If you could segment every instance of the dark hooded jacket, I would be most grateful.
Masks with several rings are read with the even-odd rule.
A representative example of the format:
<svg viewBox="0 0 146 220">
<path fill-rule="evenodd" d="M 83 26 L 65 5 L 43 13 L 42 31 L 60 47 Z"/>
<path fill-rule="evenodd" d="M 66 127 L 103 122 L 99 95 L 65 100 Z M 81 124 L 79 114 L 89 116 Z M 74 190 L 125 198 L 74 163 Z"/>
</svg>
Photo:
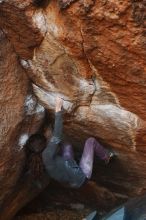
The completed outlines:
<svg viewBox="0 0 146 220">
<path fill-rule="evenodd" d="M 55 123 L 54 128 L 53 135 L 46 148 L 43 152 L 42 156 L 45 167 L 46 170 L 50 177 L 67 186 L 74 188 L 78 188 L 85 182 L 86 178 L 85 174 L 83 172 L 76 162 L 75 160 L 66 160 L 63 158 L 58 154 L 60 146 L 60 144 L 62 140 L 62 134 L 63 124 L 62 111 L 55 113 Z"/>
</svg>

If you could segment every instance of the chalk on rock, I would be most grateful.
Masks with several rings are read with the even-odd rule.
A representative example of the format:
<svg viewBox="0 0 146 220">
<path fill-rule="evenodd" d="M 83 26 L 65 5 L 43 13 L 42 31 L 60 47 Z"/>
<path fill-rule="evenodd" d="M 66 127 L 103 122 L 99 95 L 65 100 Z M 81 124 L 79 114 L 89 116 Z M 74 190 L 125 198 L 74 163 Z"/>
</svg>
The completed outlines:
<svg viewBox="0 0 146 220">
<path fill-rule="evenodd" d="M 59 96 L 64 100 L 63 105 L 64 110 L 68 111 L 66 112 L 71 112 L 73 108 L 73 104 L 70 100 L 69 102 L 69 98 L 63 94 L 62 94 L 58 92 L 46 91 L 43 89 L 34 84 L 33 85 L 33 90 L 38 99 L 44 104 L 47 109 L 49 109 L 54 110 L 56 101 L 56 97 Z"/>
<path fill-rule="evenodd" d="M 28 69 L 30 66 L 28 61 L 26 60 L 21 59 L 20 62 L 22 66 L 26 69 Z"/>
</svg>

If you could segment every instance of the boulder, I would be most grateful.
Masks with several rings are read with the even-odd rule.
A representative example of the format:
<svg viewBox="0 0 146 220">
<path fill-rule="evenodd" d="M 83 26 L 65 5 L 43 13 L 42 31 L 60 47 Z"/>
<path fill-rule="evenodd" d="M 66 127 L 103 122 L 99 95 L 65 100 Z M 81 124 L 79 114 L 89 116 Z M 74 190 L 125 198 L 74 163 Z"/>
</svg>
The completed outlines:
<svg viewBox="0 0 146 220">
<path fill-rule="evenodd" d="M 82 150 L 85 139 L 93 135 L 102 143 L 111 147 L 117 152 L 118 158 L 109 168 L 97 163 L 94 174 L 94 180 L 100 186 L 104 187 L 117 196 L 133 196 L 145 192 L 146 178 L 145 170 L 146 148 L 145 144 L 146 138 L 145 132 L 146 126 L 145 122 L 146 118 L 146 89 L 146 63 L 145 58 L 146 54 L 145 33 L 145 1 L 139 1 L 88 0 L 68 1 L 47 1 L 41 5 L 31 0 L 24 1 L 20 0 L 5 0 L 0 2 L 0 24 L 1 28 L 0 37 L 1 43 L 0 47 L 1 55 L 1 95 L 1 132 L 0 136 L 1 152 L 1 202 L 5 199 L 7 194 L 12 190 L 21 173 L 25 159 L 23 146 L 30 134 L 35 132 L 43 121 L 45 107 L 51 115 L 55 104 L 55 96 L 60 95 L 64 100 L 64 131 L 75 146 L 77 150 Z"/>
</svg>

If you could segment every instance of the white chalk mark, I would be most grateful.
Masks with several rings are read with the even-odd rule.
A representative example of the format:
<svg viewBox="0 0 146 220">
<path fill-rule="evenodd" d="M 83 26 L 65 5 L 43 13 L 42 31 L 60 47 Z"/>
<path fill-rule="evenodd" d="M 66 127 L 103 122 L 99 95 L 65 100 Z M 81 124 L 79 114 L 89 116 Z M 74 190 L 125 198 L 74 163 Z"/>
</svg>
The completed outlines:
<svg viewBox="0 0 146 220">
<path fill-rule="evenodd" d="M 19 139 L 18 146 L 19 144 L 20 148 L 19 150 L 21 150 L 23 148 L 27 141 L 29 137 L 29 135 L 27 134 L 22 134 Z"/>
<path fill-rule="evenodd" d="M 30 66 L 28 61 L 21 59 L 20 62 L 22 66 L 26 69 L 28 69 Z"/>
<path fill-rule="evenodd" d="M 45 17 L 42 11 L 36 11 L 32 19 L 33 19 L 33 21 L 37 27 L 41 30 L 41 32 L 45 34 L 47 30 L 46 21 L 45 22 Z"/>
<path fill-rule="evenodd" d="M 35 95 L 37 96 L 39 100 L 45 104 L 46 108 L 53 109 L 53 111 L 55 107 L 56 97 L 59 96 L 64 100 L 63 104 L 63 108 L 67 111 L 70 112 L 72 109 L 73 105 L 74 104 L 70 102 L 68 97 L 61 93 L 57 92 L 50 92 L 46 91 L 43 89 L 39 87 L 34 84 L 33 83 L 33 87 Z"/>
</svg>

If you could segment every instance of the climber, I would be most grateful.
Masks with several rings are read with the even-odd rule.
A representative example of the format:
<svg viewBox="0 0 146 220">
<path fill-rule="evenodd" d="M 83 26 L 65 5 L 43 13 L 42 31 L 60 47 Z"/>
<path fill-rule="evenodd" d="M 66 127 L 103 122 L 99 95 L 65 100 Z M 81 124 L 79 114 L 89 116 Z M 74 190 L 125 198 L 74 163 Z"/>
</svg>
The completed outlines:
<svg viewBox="0 0 146 220">
<path fill-rule="evenodd" d="M 78 165 L 74 159 L 72 146 L 68 143 L 62 143 L 62 135 L 63 123 L 62 112 L 63 100 L 57 96 L 56 102 L 55 113 L 55 123 L 52 137 L 49 141 L 46 148 L 44 149 L 46 143 L 45 139 L 42 135 L 36 134 L 32 135 L 27 142 L 27 146 L 30 151 L 35 158 L 36 155 L 36 163 L 32 156 L 31 158 L 32 162 L 30 168 L 35 177 L 37 172 L 43 172 L 43 168 L 47 172 L 50 177 L 67 186 L 74 188 L 79 188 L 91 178 L 94 157 L 94 153 L 102 160 L 108 164 L 111 159 L 114 155 L 114 153 L 106 150 L 95 138 L 91 137 L 86 140 L 82 156 L 79 165 Z M 42 153 L 42 158 L 40 157 Z"/>
</svg>

